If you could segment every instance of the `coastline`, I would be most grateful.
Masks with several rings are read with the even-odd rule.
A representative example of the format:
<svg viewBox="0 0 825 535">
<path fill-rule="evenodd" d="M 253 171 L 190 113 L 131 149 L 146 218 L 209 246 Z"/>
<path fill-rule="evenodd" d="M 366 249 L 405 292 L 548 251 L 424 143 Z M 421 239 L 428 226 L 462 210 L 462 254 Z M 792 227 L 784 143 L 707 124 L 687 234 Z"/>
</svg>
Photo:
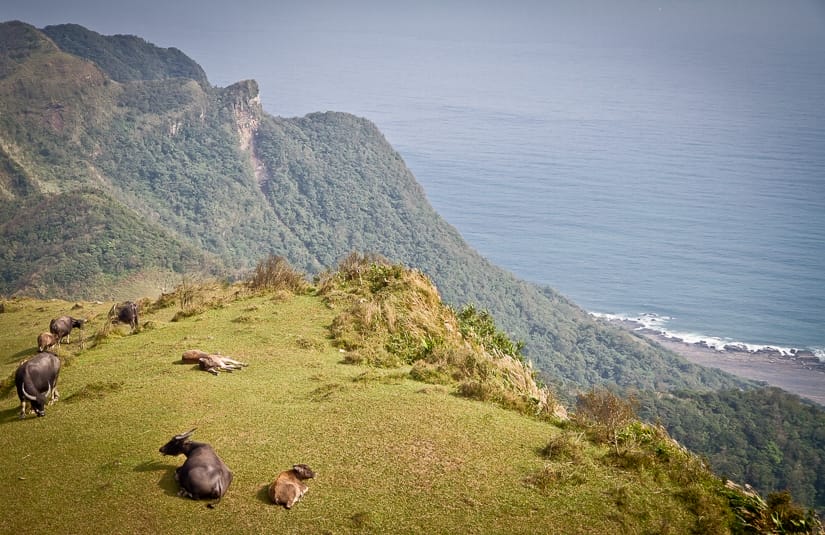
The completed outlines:
<svg viewBox="0 0 825 535">
<path fill-rule="evenodd" d="M 775 350 L 750 351 L 736 348 L 727 348 L 720 350 L 700 343 L 692 343 L 667 336 L 658 331 L 645 327 L 634 321 L 611 319 L 611 323 L 643 336 L 680 355 L 693 363 L 712 368 L 716 368 L 743 378 L 761 382 L 771 386 L 775 386 L 825 407 L 825 363 L 808 351 L 800 351 L 790 354 Z"/>
</svg>

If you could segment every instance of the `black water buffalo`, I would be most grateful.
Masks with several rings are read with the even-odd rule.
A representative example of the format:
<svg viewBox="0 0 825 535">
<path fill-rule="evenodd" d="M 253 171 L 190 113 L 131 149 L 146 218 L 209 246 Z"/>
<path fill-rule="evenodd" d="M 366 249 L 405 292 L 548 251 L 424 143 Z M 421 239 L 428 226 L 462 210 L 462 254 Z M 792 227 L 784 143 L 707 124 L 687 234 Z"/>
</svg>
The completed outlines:
<svg viewBox="0 0 825 535">
<path fill-rule="evenodd" d="M 59 396 L 56 386 L 61 365 L 59 358 L 51 352 L 41 352 L 20 364 L 15 375 L 15 384 L 21 404 L 20 418 L 24 418 L 26 413 L 26 402 L 30 403 L 33 410 L 38 416 L 44 416 L 46 403 L 50 404 L 56 401 Z"/>
<path fill-rule="evenodd" d="M 138 305 L 130 300 L 113 306 L 109 313 L 110 319 L 129 324 L 132 331 L 135 331 L 139 325 Z"/>
<path fill-rule="evenodd" d="M 225 493 L 232 482 L 233 474 L 218 456 L 209 444 L 189 441 L 189 436 L 196 430 L 193 429 L 185 433 L 175 436 L 166 444 L 159 449 L 160 453 L 173 456 L 181 454 L 186 455 L 186 460 L 182 466 L 176 469 L 175 477 L 180 486 L 179 495 L 195 499 L 220 499 Z"/>
<path fill-rule="evenodd" d="M 55 319 L 52 319 L 50 323 L 50 332 L 57 337 L 57 344 L 59 345 L 65 337 L 67 342 L 69 342 L 69 335 L 73 328 L 82 328 L 86 320 L 80 319 L 76 319 L 70 316 L 62 316 Z"/>
</svg>

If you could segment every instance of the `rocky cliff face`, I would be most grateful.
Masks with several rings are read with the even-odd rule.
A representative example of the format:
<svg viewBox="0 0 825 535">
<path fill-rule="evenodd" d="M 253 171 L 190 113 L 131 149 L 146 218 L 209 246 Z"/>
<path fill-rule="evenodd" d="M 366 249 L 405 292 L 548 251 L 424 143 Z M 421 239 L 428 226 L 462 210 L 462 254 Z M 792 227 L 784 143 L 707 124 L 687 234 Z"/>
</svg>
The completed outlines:
<svg viewBox="0 0 825 535">
<path fill-rule="evenodd" d="M 246 151 L 250 149 L 252 141 L 260 123 L 261 116 L 263 112 L 259 96 L 258 83 L 254 80 L 245 80 L 229 86 L 223 90 L 223 100 L 231 110 L 233 114 L 237 131 L 241 140 L 241 148 Z"/>
<path fill-rule="evenodd" d="M 254 80 L 245 80 L 231 85 L 223 90 L 223 98 L 232 113 L 237 134 L 238 134 L 240 151 L 249 157 L 257 181 L 260 187 L 265 183 L 268 177 L 265 167 L 258 155 L 255 139 L 260 124 L 263 111 L 259 95 L 258 83 Z"/>
</svg>

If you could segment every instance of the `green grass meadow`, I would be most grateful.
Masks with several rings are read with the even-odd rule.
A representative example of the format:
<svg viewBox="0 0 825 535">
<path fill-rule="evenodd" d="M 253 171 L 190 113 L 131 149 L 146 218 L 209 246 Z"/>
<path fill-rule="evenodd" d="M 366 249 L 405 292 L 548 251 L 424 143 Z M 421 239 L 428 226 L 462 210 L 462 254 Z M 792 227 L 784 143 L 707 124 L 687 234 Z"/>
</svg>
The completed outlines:
<svg viewBox="0 0 825 535">
<path fill-rule="evenodd" d="M 382 369 L 344 363 L 342 353 L 332 345 L 328 330 L 336 312 L 315 296 L 233 294 L 231 288 L 222 290 L 227 297 L 195 315 L 172 321 L 180 309 L 173 305 L 142 315 L 142 329 L 131 335 L 125 326 L 113 326 L 107 337 L 93 343 L 91 336 L 103 330 L 111 303 L 76 303 L 22 299 L 7 301 L 0 319 L 0 376 L 7 382 L 0 401 L 0 533 L 688 533 L 701 523 L 700 514 L 688 507 L 678 487 L 654 471 L 625 470 L 599 461 L 609 449 L 582 441 L 582 459 L 547 460 L 539 453 L 551 437 L 566 433 L 576 440 L 574 431 L 486 403 L 456 396 L 452 388 L 409 380 L 407 368 Z M 60 401 L 46 409 L 46 417 L 18 419 L 19 401 L 8 383 L 20 361 L 36 352 L 36 334 L 48 329 L 49 319 L 64 314 L 90 319 L 83 331 L 86 349 L 81 349 L 77 331 L 58 351 L 65 363 L 59 379 Z M 196 427 L 193 440 L 210 443 L 235 475 L 228 492 L 214 510 L 205 503 L 178 497 L 174 471 L 185 459 L 162 456 L 157 450 L 174 435 Z M 269 503 L 265 489 L 275 476 L 295 463 L 308 463 L 317 474 L 303 500 L 289 511 Z M 195 348 L 249 362 L 244 370 L 213 376 L 179 360 L 183 351 Z"/>
</svg>

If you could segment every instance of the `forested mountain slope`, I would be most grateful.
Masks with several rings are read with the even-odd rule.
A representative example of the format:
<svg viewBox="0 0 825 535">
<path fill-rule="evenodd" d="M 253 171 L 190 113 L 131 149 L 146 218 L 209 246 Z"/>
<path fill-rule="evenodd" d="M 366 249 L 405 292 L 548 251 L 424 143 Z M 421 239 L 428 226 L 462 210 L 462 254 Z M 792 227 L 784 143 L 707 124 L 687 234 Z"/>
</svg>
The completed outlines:
<svg viewBox="0 0 825 535">
<path fill-rule="evenodd" d="M 726 374 L 704 370 L 613 327 L 602 325 L 553 290 L 525 283 L 480 257 L 433 209 L 403 160 L 371 122 L 345 113 L 322 113 L 291 119 L 272 117 L 261 110 L 255 81 L 240 82 L 224 89 L 209 87 L 194 68 L 181 69 L 179 55 L 158 53 L 153 46 L 139 40 L 127 40 L 138 64 L 144 58 L 148 66 L 116 80 L 108 72 L 120 70 L 112 59 L 125 55 L 122 36 L 105 38 L 76 25 L 52 26 L 45 34 L 23 23 L 5 23 L 3 29 L 0 136 L 3 157 L 2 194 L 8 201 L 1 231 L 13 248 L 4 252 L 2 292 L 68 297 L 105 290 L 97 285 L 149 267 L 182 273 L 208 271 L 236 277 L 268 254 L 284 255 L 295 266 L 315 274 L 354 250 L 374 252 L 423 270 L 439 285 L 447 301 L 458 306 L 469 301 L 489 310 L 512 335 L 526 342 L 526 352 L 550 378 L 581 385 L 607 381 L 647 389 L 732 386 L 740 383 Z M 54 249 L 52 236 L 21 231 L 16 208 L 24 203 L 41 208 L 27 212 L 27 228 L 49 229 L 60 201 L 48 198 L 82 191 L 91 192 L 71 199 L 75 210 L 60 211 L 62 233 L 80 236 L 96 228 L 84 215 L 96 212 L 83 204 L 102 203 L 123 211 L 107 230 L 110 243 L 130 242 L 129 261 L 113 264 L 94 239 L 66 242 L 66 255 L 89 260 L 71 271 L 53 261 L 38 262 L 38 255 Z M 139 224 L 155 225 L 156 242 L 142 254 L 134 255 L 141 232 L 133 236 L 123 222 L 128 216 Z M 175 61 L 166 69 L 156 66 L 165 57 Z M 60 50 L 51 37 L 82 57 Z M 182 252 L 187 245 L 205 253 Z M 88 281 L 90 288 L 79 289 L 78 281 Z M 31 273 L 41 274 L 33 285 Z M 193 77 L 170 75 L 190 72 Z"/>
<path fill-rule="evenodd" d="M 102 69 L 110 78 L 119 82 L 134 80 L 154 80 L 176 78 L 183 78 L 195 80 L 203 84 L 208 84 L 207 77 L 201 66 L 176 48 L 161 48 L 151 45 L 138 36 L 126 35 L 103 36 L 76 24 L 64 24 L 44 27 L 41 31 L 54 41 L 60 49 L 72 54 L 90 59 Z"/>
</svg>

